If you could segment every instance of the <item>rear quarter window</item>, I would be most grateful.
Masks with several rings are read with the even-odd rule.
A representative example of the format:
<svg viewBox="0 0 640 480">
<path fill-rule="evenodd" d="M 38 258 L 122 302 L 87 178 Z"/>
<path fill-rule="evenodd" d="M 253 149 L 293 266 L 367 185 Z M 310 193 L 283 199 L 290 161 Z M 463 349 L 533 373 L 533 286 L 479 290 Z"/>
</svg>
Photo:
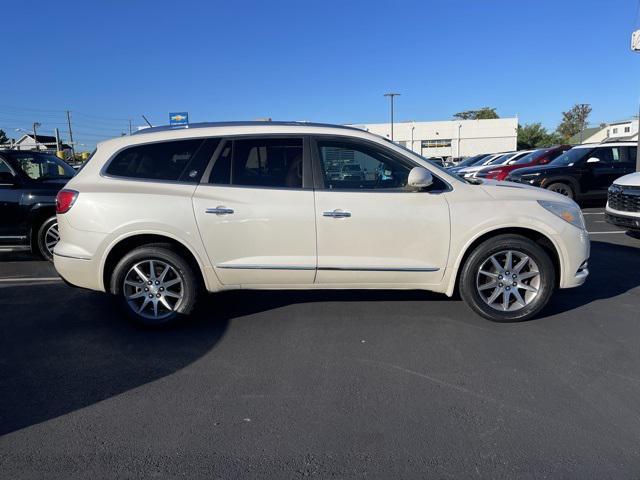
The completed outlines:
<svg viewBox="0 0 640 480">
<path fill-rule="evenodd" d="M 133 146 L 125 149 L 117 154 L 112 160 L 105 171 L 109 176 L 164 181 L 179 181 L 204 140 L 201 139 L 172 141 Z"/>
</svg>

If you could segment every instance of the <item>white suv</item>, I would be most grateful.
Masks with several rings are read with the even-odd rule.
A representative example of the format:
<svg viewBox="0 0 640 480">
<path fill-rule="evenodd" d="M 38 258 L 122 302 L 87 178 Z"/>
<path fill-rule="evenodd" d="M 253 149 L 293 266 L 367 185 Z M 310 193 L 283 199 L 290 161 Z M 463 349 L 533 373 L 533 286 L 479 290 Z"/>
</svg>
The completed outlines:
<svg viewBox="0 0 640 480">
<path fill-rule="evenodd" d="M 453 295 L 456 290 L 476 313 L 497 321 L 528 320 L 546 305 L 555 287 L 568 288 L 582 285 L 588 274 L 589 240 L 579 208 L 573 201 L 553 192 L 522 185 L 477 180 L 464 181 L 390 141 L 355 128 L 296 122 L 246 122 L 192 125 L 181 129 L 158 127 L 101 143 L 92 158 L 57 197 L 57 211 L 61 239 L 54 251 L 55 268 L 69 284 L 114 294 L 133 318 L 145 324 L 165 324 L 192 312 L 199 291 L 215 292 L 230 289 L 423 289 Z M 358 176 L 326 175 L 352 165 L 359 165 Z"/>
</svg>

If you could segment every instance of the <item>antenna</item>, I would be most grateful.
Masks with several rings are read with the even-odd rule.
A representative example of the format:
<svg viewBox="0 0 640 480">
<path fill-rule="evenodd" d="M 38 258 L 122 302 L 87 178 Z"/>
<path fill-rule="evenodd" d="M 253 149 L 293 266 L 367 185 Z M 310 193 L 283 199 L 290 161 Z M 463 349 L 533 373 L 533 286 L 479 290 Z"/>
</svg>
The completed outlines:
<svg viewBox="0 0 640 480">
<path fill-rule="evenodd" d="M 153 127 L 153 126 L 146 117 L 145 115 L 142 115 L 142 117 L 149 126 L 149 127 Z"/>
</svg>

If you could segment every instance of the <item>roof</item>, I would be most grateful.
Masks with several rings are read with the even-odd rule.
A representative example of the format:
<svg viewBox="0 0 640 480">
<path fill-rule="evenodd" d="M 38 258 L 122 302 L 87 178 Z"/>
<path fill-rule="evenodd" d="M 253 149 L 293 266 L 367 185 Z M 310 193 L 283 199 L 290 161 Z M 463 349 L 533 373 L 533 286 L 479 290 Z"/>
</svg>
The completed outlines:
<svg viewBox="0 0 640 480">
<path fill-rule="evenodd" d="M 596 143 L 580 144 L 573 147 L 575 149 L 590 148 L 594 148 L 600 146 L 635 146 L 637 142 L 633 141 L 627 141 L 615 140 L 613 141 Z"/>
<path fill-rule="evenodd" d="M 228 122 L 207 122 L 193 123 L 186 125 L 175 126 L 167 125 L 146 128 L 137 131 L 132 134 L 133 135 L 166 131 L 205 128 L 243 127 L 274 126 L 298 126 L 317 127 L 338 128 L 352 130 L 362 131 L 362 129 L 352 126 L 296 121 L 232 121 Z"/>
<path fill-rule="evenodd" d="M 573 144 L 579 143 L 584 140 L 597 133 L 603 128 L 599 127 L 590 127 L 583 130 L 583 131 L 576 134 L 569 138 L 568 143 Z"/>
<path fill-rule="evenodd" d="M 46 144 L 56 144 L 56 136 L 36 135 L 35 138 L 35 143 Z M 30 133 L 26 133 L 15 143 L 18 144 L 22 143 L 23 139 L 28 138 L 32 143 L 34 140 L 34 135 Z M 61 142 L 61 147 L 64 149 L 72 149 L 69 145 Z"/>
</svg>

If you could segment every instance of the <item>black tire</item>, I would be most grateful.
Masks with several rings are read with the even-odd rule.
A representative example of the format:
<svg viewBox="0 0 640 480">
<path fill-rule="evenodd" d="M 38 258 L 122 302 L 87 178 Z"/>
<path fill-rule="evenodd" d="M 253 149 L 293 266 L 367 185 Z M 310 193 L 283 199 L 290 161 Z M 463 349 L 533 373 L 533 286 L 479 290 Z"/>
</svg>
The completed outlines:
<svg viewBox="0 0 640 480">
<path fill-rule="evenodd" d="M 53 261 L 53 249 L 57 241 L 53 244 L 51 243 L 55 237 L 59 237 L 57 226 L 57 220 L 56 216 L 52 216 L 44 221 L 37 229 L 35 244 L 37 252 L 42 258 L 49 261 Z"/>
<path fill-rule="evenodd" d="M 559 193 L 571 199 L 575 199 L 575 192 L 572 186 L 568 184 L 560 182 L 556 182 L 547 186 L 546 189 L 554 192 Z"/>
<path fill-rule="evenodd" d="M 536 315 L 548 302 L 555 287 L 555 271 L 553 263 L 543 248 L 529 239 L 520 235 L 506 234 L 488 239 L 473 250 L 463 265 L 459 280 L 459 287 L 460 295 L 470 308 L 483 317 L 498 322 L 526 321 Z M 516 302 L 512 302 L 517 310 L 499 310 L 490 306 L 479 291 L 478 281 L 480 268 L 494 255 L 499 255 L 507 250 L 521 253 L 533 260 L 537 266 L 538 278 L 537 293 L 533 299 L 523 307 L 519 308 Z M 528 295 L 525 290 L 520 295 Z M 519 286 L 515 288 L 520 292 Z M 496 278 L 496 282 L 502 281 Z M 507 299 L 511 298 L 510 294 Z"/>
<path fill-rule="evenodd" d="M 150 327 L 159 327 L 172 324 L 188 316 L 195 308 L 200 288 L 199 278 L 190 263 L 180 255 L 171 249 L 169 245 L 161 244 L 151 244 L 136 248 L 124 256 L 117 264 L 111 276 L 110 283 L 110 292 L 117 296 L 120 305 L 130 319 L 138 324 Z M 180 278 L 181 282 L 180 294 L 181 298 L 175 301 L 173 310 L 166 309 L 159 301 L 162 295 L 169 292 L 154 291 L 148 294 L 153 298 L 153 294 L 158 295 L 158 309 L 162 315 L 155 318 L 150 318 L 153 314 L 153 304 L 156 300 L 148 300 L 148 304 L 141 313 L 133 307 L 139 307 L 138 302 L 147 304 L 146 295 L 142 289 L 157 287 L 153 285 L 149 286 L 146 282 L 151 276 L 145 277 L 145 281 L 138 287 L 124 286 L 127 277 L 135 265 L 146 264 L 151 261 L 156 268 L 168 265 L 172 268 L 171 274 L 175 273 L 175 278 Z M 133 301 L 127 298 L 132 292 L 125 291 L 131 288 L 136 288 L 133 294 L 144 294 Z M 165 301 L 169 301 L 169 297 L 165 294 Z M 160 279 L 157 273 L 155 278 Z M 143 273 L 147 273 L 146 269 Z"/>
</svg>

